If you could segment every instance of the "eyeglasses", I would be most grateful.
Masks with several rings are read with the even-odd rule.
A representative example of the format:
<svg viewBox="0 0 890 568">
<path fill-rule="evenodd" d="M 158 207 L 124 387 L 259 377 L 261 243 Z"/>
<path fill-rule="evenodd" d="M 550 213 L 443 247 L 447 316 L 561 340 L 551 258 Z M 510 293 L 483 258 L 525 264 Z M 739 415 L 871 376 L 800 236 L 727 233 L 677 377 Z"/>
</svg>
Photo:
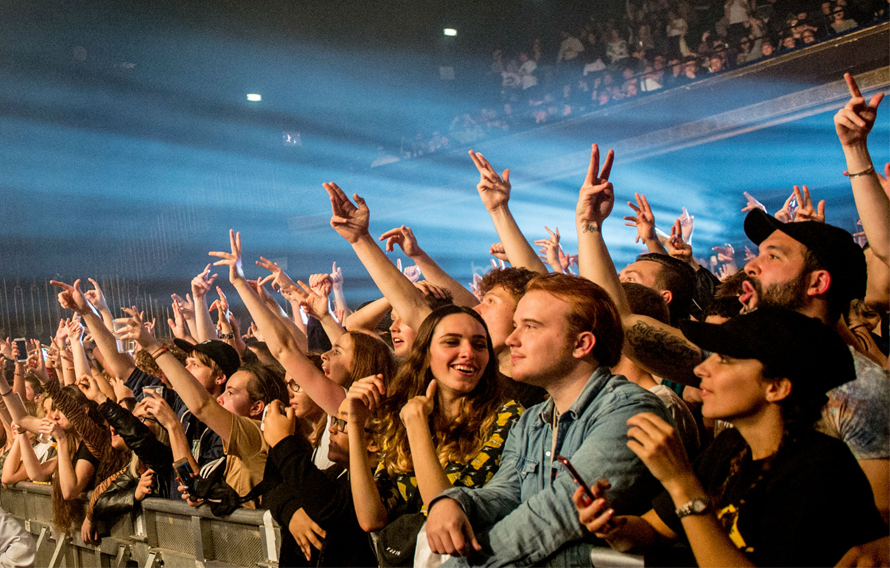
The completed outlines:
<svg viewBox="0 0 890 568">
<path fill-rule="evenodd" d="M 301 385 L 300 385 L 294 380 L 292 379 L 287 382 L 287 386 L 290 391 L 295 394 L 299 394 L 303 390 Z"/>
<path fill-rule="evenodd" d="M 347 426 L 348 422 L 340 418 L 335 417 L 331 417 L 331 421 L 338 433 L 347 433 Z M 368 433 L 373 433 L 373 430 L 364 427 L 364 431 Z"/>
</svg>

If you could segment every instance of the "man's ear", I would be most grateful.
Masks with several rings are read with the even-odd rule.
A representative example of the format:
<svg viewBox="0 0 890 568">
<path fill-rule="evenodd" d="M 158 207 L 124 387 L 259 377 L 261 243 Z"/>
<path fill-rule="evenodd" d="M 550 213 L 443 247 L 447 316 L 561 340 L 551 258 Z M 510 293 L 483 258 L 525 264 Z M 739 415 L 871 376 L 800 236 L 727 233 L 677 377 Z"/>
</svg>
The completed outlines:
<svg viewBox="0 0 890 568">
<path fill-rule="evenodd" d="M 214 383 L 217 385 L 224 385 L 226 382 L 228 378 L 224 374 L 220 374 L 219 376 L 215 378 Z"/>
<path fill-rule="evenodd" d="M 770 381 L 768 384 L 766 394 L 766 398 L 768 402 L 778 402 L 788 397 L 792 391 L 792 384 L 790 380 L 786 378 L 783 378 L 777 381 Z"/>
<path fill-rule="evenodd" d="M 670 304 L 673 296 L 671 291 L 667 290 L 661 290 L 660 294 L 667 304 Z"/>
<path fill-rule="evenodd" d="M 596 342 L 596 337 L 592 332 L 586 331 L 578 335 L 575 343 L 572 356 L 579 359 L 591 355 Z"/>
<path fill-rule="evenodd" d="M 266 405 L 263 401 L 255 401 L 251 406 L 249 412 L 249 416 L 258 420 L 260 420 L 262 416 L 265 409 Z"/>
<path fill-rule="evenodd" d="M 831 274 L 825 270 L 815 270 L 807 275 L 807 288 L 806 292 L 808 296 L 823 296 L 827 294 L 832 282 Z"/>
</svg>

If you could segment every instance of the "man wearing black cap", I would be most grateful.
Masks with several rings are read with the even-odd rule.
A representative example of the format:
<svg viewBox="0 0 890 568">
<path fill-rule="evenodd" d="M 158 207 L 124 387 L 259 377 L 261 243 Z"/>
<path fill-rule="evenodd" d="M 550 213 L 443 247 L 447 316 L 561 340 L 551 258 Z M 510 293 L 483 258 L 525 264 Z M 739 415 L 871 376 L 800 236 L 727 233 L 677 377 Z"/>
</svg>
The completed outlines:
<svg viewBox="0 0 890 568">
<path fill-rule="evenodd" d="M 759 255 L 744 267 L 750 281 L 745 283 L 741 301 L 749 311 L 760 305 L 770 305 L 794 310 L 833 327 L 850 301 L 865 294 L 866 272 L 864 256 L 849 233 L 837 227 L 813 221 L 784 224 L 759 210 L 753 210 L 745 220 L 745 232 L 759 247 Z M 577 211 L 580 274 L 603 286 L 615 300 L 625 328 L 625 354 L 641 367 L 655 375 L 692 386 L 698 386 L 699 382 L 691 370 L 703 360 L 702 350 L 687 340 L 679 330 L 647 317 L 632 314 L 600 231 L 614 201 L 614 192 L 607 179 L 594 179 L 581 188 Z M 831 391 L 823 415 L 823 429 L 848 444 L 868 477 L 875 492 L 876 504 L 887 520 L 890 500 L 890 379 L 888 373 L 857 352 L 853 352 L 858 378 Z M 590 166 L 598 165 L 597 150 Z"/>
</svg>

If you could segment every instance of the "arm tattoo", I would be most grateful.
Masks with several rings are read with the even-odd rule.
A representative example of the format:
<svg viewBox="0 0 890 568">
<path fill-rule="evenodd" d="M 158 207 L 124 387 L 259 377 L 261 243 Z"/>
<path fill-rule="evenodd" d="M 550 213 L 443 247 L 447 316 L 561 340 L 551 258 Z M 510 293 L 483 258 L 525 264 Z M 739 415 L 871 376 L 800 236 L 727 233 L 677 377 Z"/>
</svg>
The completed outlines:
<svg viewBox="0 0 890 568">
<path fill-rule="evenodd" d="M 582 231 L 583 233 L 594 232 L 600 232 L 600 229 L 598 225 L 593 223 L 589 223 L 585 225 L 584 226 Z"/>
<path fill-rule="evenodd" d="M 677 337 L 665 330 L 650 325 L 639 320 L 632 327 L 625 329 L 625 335 L 634 360 L 654 374 L 685 384 L 697 385 L 699 381 L 693 374 L 693 368 L 702 361 L 702 353 L 698 348 L 683 338 Z"/>
</svg>

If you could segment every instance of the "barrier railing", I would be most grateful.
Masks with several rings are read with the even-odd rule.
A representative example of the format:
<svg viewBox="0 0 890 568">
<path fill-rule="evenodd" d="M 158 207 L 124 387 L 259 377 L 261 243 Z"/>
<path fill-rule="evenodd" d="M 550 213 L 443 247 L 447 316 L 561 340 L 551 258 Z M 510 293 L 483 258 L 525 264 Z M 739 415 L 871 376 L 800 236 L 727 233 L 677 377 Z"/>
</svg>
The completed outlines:
<svg viewBox="0 0 890 568">
<path fill-rule="evenodd" d="M 185 504 L 157 498 L 143 499 L 141 508 L 105 527 L 106 534 L 98 546 L 83 542 L 80 532 L 81 519 L 77 519 L 68 533 L 60 533 L 52 522 L 51 486 L 43 484 L 18 483 L 0 491 L 0 505 L 33 535 L 37 544 L 36 566 L 55 568 L 74 566 L 155 568 L 162 565 L 166 568 L 179 567 L 215 567 L 224 568 L 228 566 L 274 568 L 278 566 L 278 553 L 280 545 L 280 529 L 267 510 L 238 509 L 229 517 L 217 518 L 204 507 L 195 509 Z"/>
</svg>

